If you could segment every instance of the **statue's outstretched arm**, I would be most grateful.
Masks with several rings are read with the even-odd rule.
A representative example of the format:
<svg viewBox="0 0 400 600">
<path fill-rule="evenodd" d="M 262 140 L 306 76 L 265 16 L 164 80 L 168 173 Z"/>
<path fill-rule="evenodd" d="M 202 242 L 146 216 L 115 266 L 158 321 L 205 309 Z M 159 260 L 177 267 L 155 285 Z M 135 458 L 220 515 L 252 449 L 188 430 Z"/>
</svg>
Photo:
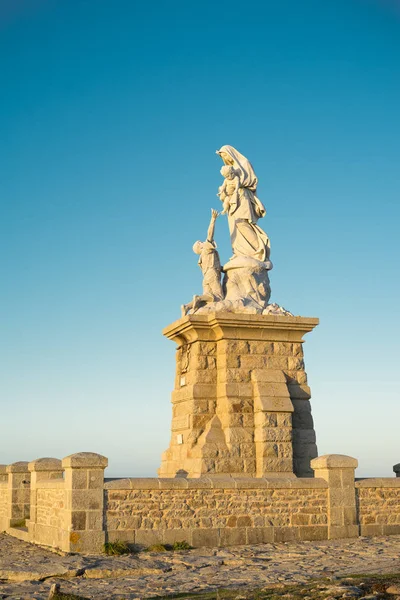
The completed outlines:
<svg viewBox="0 0 400 600">
<path fill-rule="evenodd" d="M 207 234 L 207 241 L 213 243 L 214 239 L 214 237 L 215 223 L 218 216 L 218 211 L 214 209 L 211 209 L 211 218 Z"/>
</svg>

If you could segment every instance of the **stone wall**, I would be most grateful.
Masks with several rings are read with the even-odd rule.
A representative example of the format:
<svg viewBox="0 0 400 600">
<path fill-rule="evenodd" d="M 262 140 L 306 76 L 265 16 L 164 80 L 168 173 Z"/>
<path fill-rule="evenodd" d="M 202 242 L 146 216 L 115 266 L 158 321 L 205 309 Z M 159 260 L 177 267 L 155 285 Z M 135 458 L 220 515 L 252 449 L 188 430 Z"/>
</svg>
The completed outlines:
<svg viewBox="0 0 400 600">
<path fill-rule="evenodd" d="M 63 515 L 63 511 L 65 507 L 65 500 L 64 481 L 59 482 L 46 482 L 47 486 L 37 490 L 37 517 L 36 522 L 37 524 L 51 527 L 60 527 L 62 522 Z"/>
<path fill-rule="evenodd" d="M 223 546 L 299 540 L 317 540 L 356 537 L 360 535 L 379 535 L 400 534 L 400 477 L 354 480 L 357 459 L 340 455 L 326 455 L 310 461 L 315 474 L 315 478 L 234 476 L 230 475 L 168 478 L 138 478 L 103 480 L 107 459 L 95 453 L 77 453 L 61 460 L 45 458 L 28 463 L 22 462 L 0 467 L 0 530 L 29 542 L 61 549 L 66 552 L 101 553 L 105 542 L 120 540 L 145 546 L 157 543 L 168 544 L 184 540 L 194 546 Z M 27 517 L 24 525 L 23 514 Z"/>
<path fill-rule="evenodd" d="M 122 539 L 132 543 L 148 545 L 156 543 L 169 543 L 185 540 L 194 546 L 219 546 L 305 539 L 327 539 L 327 484 L 324 480 L 302 479 L 274 480 L 230 477 L 215 479 L 204 477 L 197 479 L 128 479 L 112 481 L 105 484 L 105 526 L 109 540 Z"/>
<path fill-rule="evenodd" d="M 38 543 L 56 548 L 63 548 L 63 537 L 65 510 L 66 504 L 65 483 L 63 479 L 59 480 L 45 480 L 38 482 L 38 486 L 36 489 L 36 514 L 35 521 L 30 520 L 28 525 L 32 540 Z"/>
<path fill-rule="evenodd" d="M 0 481 L 0 531 L 4 531 L 8 526 L 7 521 L 7 517 L 8 495 L 8 485 L 7 481 Z"/>
<path fill-rule="evenodd" d="M 400 534 L 400 478 L 372 478 L 357 481 L 355 485 L 356 489 L 356 499 L 358 507 L 358 515 L 360 526 L 360 534 L 366 536 Z"/>
</svg>

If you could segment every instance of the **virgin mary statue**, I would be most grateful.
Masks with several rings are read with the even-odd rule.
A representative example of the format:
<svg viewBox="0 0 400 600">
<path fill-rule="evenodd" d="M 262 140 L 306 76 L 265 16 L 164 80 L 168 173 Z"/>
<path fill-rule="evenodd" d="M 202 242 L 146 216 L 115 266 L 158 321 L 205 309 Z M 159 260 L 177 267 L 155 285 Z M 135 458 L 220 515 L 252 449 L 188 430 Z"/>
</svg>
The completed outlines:
<svg viewBox="0 0 400 600">
<path fill-rule="evenodd" d="M 235 256 L 251 257 L 263 262 L 269 260 L 270 250 L 270 242 L 268 236 L 257 224 L 258 219 L 263 217 L 266 213 L 264 206 L 256 195 L 258 180 L 251 164 L 247 158 L 230 145 L 223 145 L 217 153 L 226 165 L 234 168 L 220 170 L 226 178 L 223 188 L 226 201 L 226 209 L 224 203 L 224 212 L 227 212 L 232 249 Z"/>
</svg>

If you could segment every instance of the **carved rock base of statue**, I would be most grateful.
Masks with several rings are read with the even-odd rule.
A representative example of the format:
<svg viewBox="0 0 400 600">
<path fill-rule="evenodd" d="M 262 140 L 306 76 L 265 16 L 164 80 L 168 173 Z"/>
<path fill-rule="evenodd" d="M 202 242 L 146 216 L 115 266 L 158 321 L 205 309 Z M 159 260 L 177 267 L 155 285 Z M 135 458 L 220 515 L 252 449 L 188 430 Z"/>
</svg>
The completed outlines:
<svg viewBox="0 0 400 600">
<path fill-rule="evenodd" d="M 304 334 L 311 331 L 318 323 L 318 319 L 269 315 L 256 315 L 225 313 L 215 313 L 206 315 L 189 315 L 175 322 L 164 330 L 164 335 L 177 343 L 175 388 L 172 394 L 172 427 L 170 447 L 163 455 L 159 475 L 163 477 L 215 475 L 222 474 L 243 475 L 258 477 L 276 475 L 311 477 L 310 461 L 317 453 L 310 403 L 310 392 L 304 367 L 302 343 Z"/>
<path fill-rule="evenodd" d="M 224 300 L 217 302 L 207 304 L 198 309 L 194 314 L 209 314 L 215 312 L 228 312 L 252 314 L 262 314 L 268 306 L 271 293 L 268 271 L 272 269 L 272 264 L 270 261 L 262 262 L 254 258 L 237 256 L 233 258 L 224 265 L 223 270 L 224 275 L 223 280 L 223 284 Z"/>
<path fill-rule="evenodd" d="M 235 257 L 223 266 L 224 275 L 223 286 L 225 294 L 225 299 L 230 302 L 234 308 L 243 308 L 248 312 L 261 313 L 267 307 L 271 292 L 268 272 L 272 267 L 271 261 L 263 262 L 259 261 L 253 258 L 245 257 Z"/>
</svg>

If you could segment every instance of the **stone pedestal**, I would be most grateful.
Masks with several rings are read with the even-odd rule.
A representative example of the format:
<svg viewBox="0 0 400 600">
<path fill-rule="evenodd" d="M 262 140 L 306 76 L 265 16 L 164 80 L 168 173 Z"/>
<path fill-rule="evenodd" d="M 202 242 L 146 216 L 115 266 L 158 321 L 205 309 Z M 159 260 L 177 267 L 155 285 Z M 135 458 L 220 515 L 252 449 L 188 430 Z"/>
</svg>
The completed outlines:
<svg viewBox="0 0 400 600">
<path fill-rule="evenodd" d="M 206 315 L 189 315 L 175 322 L 164 330 L 164 335 L 177 343 L 176 373 L 175 388 L 172 394 L 173 413 L 171 442 L 168 450 L 163 454 L 158 476 L 167 477 L 227 474 L 260 477 L 277 475 L 313 477 L 310 462 L 317 454 L 310 404 L 310 392 L 304 367 L 302 343 L 304 334 L 311 331 L 318 323 L 318 319 L 297 317 L 224 313 L 214 313 Z"/>
</svg>

